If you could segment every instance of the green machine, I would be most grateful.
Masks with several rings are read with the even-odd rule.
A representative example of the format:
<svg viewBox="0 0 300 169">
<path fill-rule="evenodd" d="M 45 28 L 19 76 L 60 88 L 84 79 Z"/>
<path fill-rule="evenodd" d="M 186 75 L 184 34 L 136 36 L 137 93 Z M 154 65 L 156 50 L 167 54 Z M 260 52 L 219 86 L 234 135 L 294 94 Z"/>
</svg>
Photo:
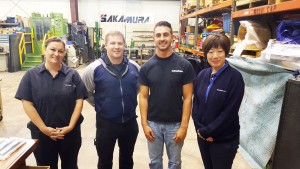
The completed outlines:
<svg viewBox="0 0 300 169">
<path fill-rule="evenodd" d="M 68 26 L 67 19 L 65 19 L 63 18 L 63 14 L 61 13 L 52 13 L 50 14 L 51 22 L 51 29 L 53 33 L 55 36 L 62 37 L 62 35 L 66 34 L 68 33 L 67 29 L 68 31 Z"/>
<path fill-rule="evenodd" d="M 95 38 L 94 42 L 95 44 L 94 48 L 95 54 L 95 59 L 98 59 L 100 57 L 99 50 L 99 32 L 98 23 L 96 20 L 95 25 L 95 30 L 94 28 Z"/>
<path fill-rule="evenodd" d="M 39 41 L 43 40 L 43 38 L 45 34 L 50 32 L 50 18 L 48 17 L 43 17 L 41 14 L 37 13 L 32 13 L 32 16 L 30 18 L 30 22 L 31 26 L 34 30 L 35 38 L 38 42 Z"/>
<path fill-rule="evenodd" d="M 68 31 L 67 30 L 68 26 L 67 19 L 64 19 L 62 13 L 50 13 L 50 18 L 48 15 L 45 17 L 38 13 L 32 13 L 32 17 L 31 15 L 30 20 L 31 27 L 35 28 L 34 29 L 35 39 L 38 41 L 42 41 L 44 37 L 45 34 L 50 33 L 50 34 L 55 36 L 62 37 L 62 35 L 67 34 Z"/>
<path fill-rule="evenodd" d="M 38 13 L 32 13 L 32 15 L 30 18 L 30 22 L 32 29 L 33 27 L 34 34 L 34 38 L 35 42 L 34 51 L 40 53 L 41 55 L 42 49 L 41 51 L 42 47 L 41 47 L 44 36 L 46 34 L 51 32 L 51 22 L 50 17 L 45 17 Z M 28 52 L 28 47 L 27 50 Z"/>
<path fill-rule="evenodd" d="M 25 42 L 31 41 L 31 37 L 33 39 L 33 43 L 24 43 L 25 45 L 24 63 L 21 66 L 23 71 L 24 70 L 28 70 L 30 67 L 38 65 L 43 62 L 42 52 L 42 46 L 45 35 L 55 36 L 62 37 L 62 35 L 67 34 L 67 29 L 68 27 L 67 20 L 63 18 L 63 14 L 59 13 L 51 13 L 50 15 L 44 16 L 38 13 L 32 13 L 32 15 L 29 20 L 30 22 L 31 28 L 25 28 L 25 33 L 29 33 L 33 32 L 33 36 L 30 35 L 24 36 L 25 40 Z"/>
</svg>

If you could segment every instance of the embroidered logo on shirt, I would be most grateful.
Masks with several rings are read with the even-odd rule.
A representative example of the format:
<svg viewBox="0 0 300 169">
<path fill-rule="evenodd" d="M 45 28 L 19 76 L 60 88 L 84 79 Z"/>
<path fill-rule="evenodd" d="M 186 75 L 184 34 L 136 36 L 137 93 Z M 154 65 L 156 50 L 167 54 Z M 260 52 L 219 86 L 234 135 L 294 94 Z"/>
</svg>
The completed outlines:
<svg viewBox="0 0 300 169">
<path fill-rule="evenodd" d="M 226 93 L 227 91 L 221 89 L 217 89 L 217 91 L 223 92 Z"/>
<path fill-rule="evenodd" d="M 172 70 L 172 72 L 177 72 L 182 73 L 184 71 L 180 70 Z"/>
<path fill-rule="evenodd" d="M 74 84 L 65 84 L 66 87 L 76 87 L 76 85 Z"/>
</svg>

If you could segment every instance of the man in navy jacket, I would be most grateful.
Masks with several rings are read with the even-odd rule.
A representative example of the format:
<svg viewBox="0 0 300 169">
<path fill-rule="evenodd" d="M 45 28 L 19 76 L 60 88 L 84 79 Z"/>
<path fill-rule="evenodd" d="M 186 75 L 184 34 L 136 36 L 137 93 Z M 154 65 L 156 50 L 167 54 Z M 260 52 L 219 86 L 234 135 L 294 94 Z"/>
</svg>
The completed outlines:
<svg viewBox="0 0 300 169">
<path fill-rule="evenodd" d="M 137 96 L 139 87 L 138 82 L 139 65 L 123 56 L 125 45 L 124 35 L 118 31 L 112 31 L 107 34 L 105 38 L 105 46 L 107 50 L 107 53 L 89 65 L 86 69 L 83 75 L 83 80 L 88 90 L 89 94 L 88 102 L 95 107 L 96 113 L 96 135 L 95 144 L 99 158 L 98 163 L 98 169 L 112 169 L 112 165 L 113 153 L 116 142 L 118 139 L 120 168 L 129 169 L 133 169 L 133 161 L 132 157 L 136 140 L 138 133 L 138 127 L 136 117 Z"/>
</svg>

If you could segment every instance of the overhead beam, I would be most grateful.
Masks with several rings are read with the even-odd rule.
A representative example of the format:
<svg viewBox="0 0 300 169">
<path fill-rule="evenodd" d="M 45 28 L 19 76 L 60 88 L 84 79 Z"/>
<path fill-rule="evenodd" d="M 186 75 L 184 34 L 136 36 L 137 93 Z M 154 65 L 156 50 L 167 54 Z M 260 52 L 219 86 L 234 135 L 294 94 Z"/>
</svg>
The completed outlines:
<svg viewBox="0 0 300 169">
<path fill-rule="evenodd" d="M 78 21 L 79 21 L 78 14 L 78 0 L 70 0 L 70 4 L 71 18 L 72 23 L 74 23 Z"/>
</svg>

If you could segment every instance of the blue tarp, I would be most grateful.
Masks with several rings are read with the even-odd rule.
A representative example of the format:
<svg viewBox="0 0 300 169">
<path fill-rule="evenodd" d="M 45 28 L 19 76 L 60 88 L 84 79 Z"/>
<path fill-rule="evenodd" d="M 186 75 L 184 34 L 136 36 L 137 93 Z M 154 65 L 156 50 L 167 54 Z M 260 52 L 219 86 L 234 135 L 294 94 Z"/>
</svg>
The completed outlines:
<svg viewBox="0 0 300 169">
<path fill-rule="evenodd" d="M 281 43 L 296 44 L 300 44 L 300 20 L 298 19 L 294 19 L 296 20 L 285 20 L 281 21 L 277 28 L 277 40 L 283 42 Z"/>
<path fill-rule="evenodd" d="M 239 113 L 241 129 L 240 144 L 241 152 L 244 158 L 248 161 L 252 168 L 258 169 L 260 168 L 264 168 L 269 160 L 275 146 L 278 127 L 284 92 L 286 81 L 293 77 L 291 72 L 265 62 L 262 62 L 254 58 L 231 57 L 227 59 L 230 65 L 234 67 L 241 72 L 245 83 L 245 93 Z"/>
</svg>

